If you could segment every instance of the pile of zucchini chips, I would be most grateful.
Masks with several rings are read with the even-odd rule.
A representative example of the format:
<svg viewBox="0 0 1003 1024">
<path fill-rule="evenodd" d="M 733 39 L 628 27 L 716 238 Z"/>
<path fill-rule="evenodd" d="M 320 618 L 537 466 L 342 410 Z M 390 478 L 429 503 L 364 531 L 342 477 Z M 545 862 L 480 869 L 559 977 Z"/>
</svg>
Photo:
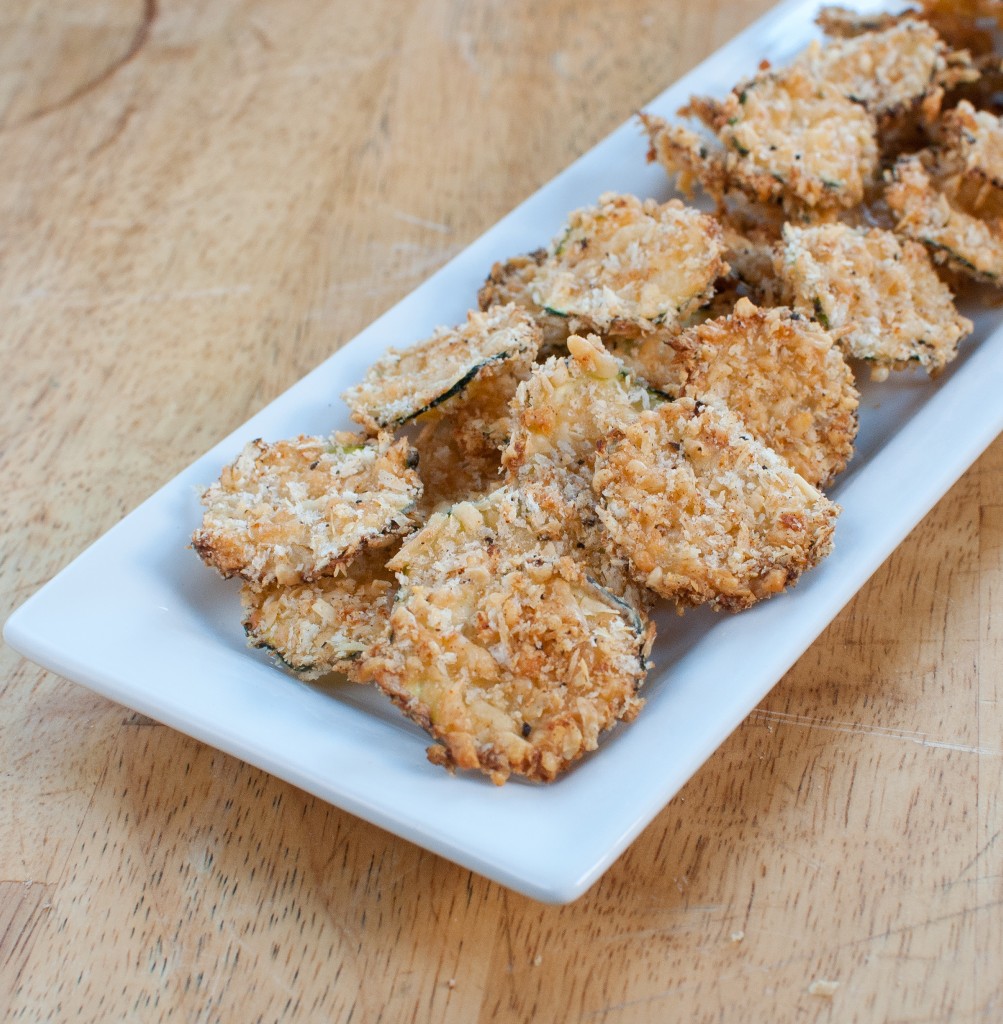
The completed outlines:
<svg viewBox="0 0 1003 1024">
<path fill-rule="evenodd" d="M 605 730 L 638 714 L 654 633 L 650 613 L 657 600 L 736 612 L 784 590 L 830 551 L 838 508 L 822 493 L 852 457 L 859 405 L 852 367 L 866 364 L 876 380 L 917 364 L 933 376 L 949 362 L 972 327 L 953 304 L 961 276 L 997 284 L 1003 272 L 1003 122 L 989 109 L 1003 77 L 993 44 L 1003 19 L 1003 0 L 932 1 L 903 13 L 866 18 L 836 7 L 819 17 L 829 43 L 814 44 L 783 70 L 764 65 L 722 101 L 694 97 L 680 113 L 697 121 L 696 130 L 642 114 L 651 152 L 685 196 L 700 188 L 716 204 L 713 216 L 686 205 L 608 193 L 574 214 L 548 247 L 494 265 L 466 322 L 380 359 L 343 397 L 360 432 L 248 445 L 201 498 L 207 510 L 192 546 L 224 576 L 240 575 L 247 637 L 303 679 L 338 673 L 357 683 L 374 683 L 435 739 L 428 758 L 448 769 L 478 769 L 500 785 L 512 774 L 548 782 L 597 745 Z"/>
</svg>

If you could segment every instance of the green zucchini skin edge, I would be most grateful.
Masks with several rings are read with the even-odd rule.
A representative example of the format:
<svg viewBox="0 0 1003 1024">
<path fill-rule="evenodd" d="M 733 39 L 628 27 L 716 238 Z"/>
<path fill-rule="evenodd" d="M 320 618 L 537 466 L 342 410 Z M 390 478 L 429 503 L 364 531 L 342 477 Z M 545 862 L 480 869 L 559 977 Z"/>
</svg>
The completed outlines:
<svg viewBox="0 0 1003 1024">
<path fill-rule="evenodd" d="M 452 385 L 426 405 L 407 416 L 394 420 L 380 421 L 380 427 L 399 427 L 416 419 L 457 395 L 474 380 L 483 368 L 493 363 L 508 359 L 512 356 L 507 350 L 489 357 L 471 368 Z"/>
</svg>

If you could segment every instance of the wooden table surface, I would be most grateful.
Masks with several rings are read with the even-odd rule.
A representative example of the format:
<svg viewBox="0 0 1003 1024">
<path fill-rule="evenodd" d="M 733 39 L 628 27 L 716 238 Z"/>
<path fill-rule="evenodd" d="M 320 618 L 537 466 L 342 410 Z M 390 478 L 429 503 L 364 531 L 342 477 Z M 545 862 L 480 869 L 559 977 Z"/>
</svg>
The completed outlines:
<svg viewBox="0 0 1003 1024">
<path fill-rule="evenodd" d="M 13 1020 L 384 1021 L 1003 1021 L 1003 441 L 997 441 L 594 889 L 568 908 L 544 907 L 454 866 L 234 759 L 0 650 L 0 1006 Z M 6 396 L 2 404 L 2 610 L 5 615 L 136 504 L 324 358 L 536 188 L 769 6 L 769 0 L 413 0 L 6 0 L 0 13 L 0 323 Z"/>
</svg>

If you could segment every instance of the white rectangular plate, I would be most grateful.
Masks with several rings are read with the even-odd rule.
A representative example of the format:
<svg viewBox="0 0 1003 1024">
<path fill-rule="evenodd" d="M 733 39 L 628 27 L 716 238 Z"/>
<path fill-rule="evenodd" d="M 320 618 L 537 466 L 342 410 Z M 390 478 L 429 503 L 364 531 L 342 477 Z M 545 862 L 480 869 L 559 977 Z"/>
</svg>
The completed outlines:
<svg viewBox="0 0 1003 1024">
<path fill-rule="evenodd" d="M 590 887 L 753 708 L 928 510 L 1003 428 L 1003 333 L 1000 314 L 981 313 L 958 361 L 934 384 L 918 373 L 901 374 L 879 387 L 864 384 L 858 453 L 833 494 L 843 507 L 835 554 L 803 580 L 796 590 L 734 617 L 700 612 L 661 615 L 645 709 L 634 724 L 614 730 L 597 752 L 552 786 L 510 783 L 501 789 L 480 778 L 451 776 L 425 762 L 427 739 L 371 688 L 347 686 L 326 690 L 293 680 L 244 645 L 236 587 L 206 570 L 185 546 L 200 516 L 195 487 L 210 482 L 249 438 L 272 439 L 348 426 L 347 412 L 335 398 L 390 344 L 405 344 L 427 336 L 437 324 L 460 322 L 493 261 L 543 245 L 559 228 L 568 212 L 610 189 L 668 198 L 664 174 L 645 162 L 646 144 L 634 123 L 623 126 L 518 208 L 393 309 L 133 512 L 20 608 L 4 628 L 7 643 L 41 665 L 279 776 L 332 803 L 513 889 L 547 902 L 569 902 Z M 812 38 L 817 2 L 789 1 L 767 15 L 647 107 L 668 117 L 694 92 L 722 95 L 764 57 L 783 64 Z"/>
</svg>

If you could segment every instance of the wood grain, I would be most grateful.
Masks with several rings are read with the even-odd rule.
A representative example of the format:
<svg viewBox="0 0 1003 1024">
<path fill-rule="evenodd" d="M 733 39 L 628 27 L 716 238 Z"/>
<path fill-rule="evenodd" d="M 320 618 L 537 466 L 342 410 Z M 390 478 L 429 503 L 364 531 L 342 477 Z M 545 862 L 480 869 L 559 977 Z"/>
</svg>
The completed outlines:
<svg viewBox="0 0 1003 1024">
<path fill-rule="evenodd" d="M 785 678 L 590 893 L 569 908 L 540 907 L 332 808 L 284 783 L 0 651 L 0 1006 L 12 1020 L 443 1021 L 985 1021 L 1003 1016 L 1003 442 L 998 441 L 944 499 Z M 8 511 L 0 522 L 3 612 L 9 611 L 158 486 L 334 350 L 517 203 L 768 6 L 768 0 L 598 0 L 347 2 L 319 0 L 9 0 L 0 16 L 0 317 L 6 393 L 0 412 L 0 466 Z"/>
</svg>

